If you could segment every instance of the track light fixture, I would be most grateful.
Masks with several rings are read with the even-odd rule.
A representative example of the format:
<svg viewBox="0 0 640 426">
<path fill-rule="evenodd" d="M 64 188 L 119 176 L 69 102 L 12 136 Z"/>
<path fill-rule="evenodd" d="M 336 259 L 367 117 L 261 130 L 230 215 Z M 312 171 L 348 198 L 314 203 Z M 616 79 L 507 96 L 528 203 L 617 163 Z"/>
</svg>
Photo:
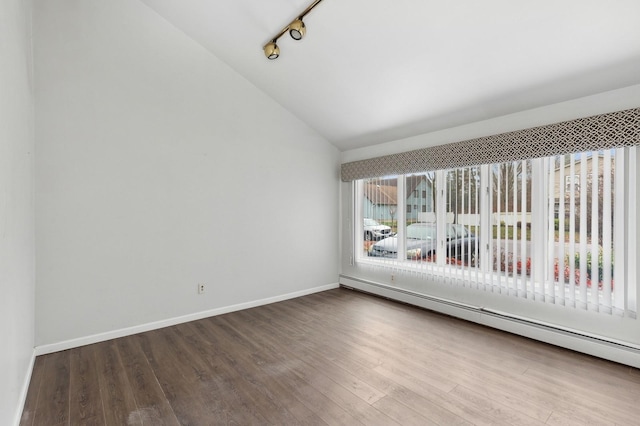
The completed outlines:
<svg viewBox="0 0 640 426">
<path fill-rule="evenodd" d="M 289 33 L 291 37 L 295 40 L 301 40 L 304 36 L 306 32 L 306 28 L 304 22 L 299 18 L 295 20 L 289 25 Z"/>
<path fill-rule="evenodd" d="M 278 58 L 280 51 L 280 50 L 275 41 L 276 40 L 273 40 L 265 45 L 264 48 L 264 52 L 266 57 L 271 60 Z"/>
<path fill-rule="evenodd" d="M 316 0 L 308 6 L 297 18 L 285 27 L 263 47 L 264 53 L 267 58 L 271 60 L 278 58 L 280 53 L 280 50 L 276 43 L 279 38 L 288 31 L 291 37 L 295 40 L 300 40 L 306 35 L 306 27 L 303 21 L 304 16 L 308 14 L 313 8 L 319 4 L 322 0 Z"/>
</svg>

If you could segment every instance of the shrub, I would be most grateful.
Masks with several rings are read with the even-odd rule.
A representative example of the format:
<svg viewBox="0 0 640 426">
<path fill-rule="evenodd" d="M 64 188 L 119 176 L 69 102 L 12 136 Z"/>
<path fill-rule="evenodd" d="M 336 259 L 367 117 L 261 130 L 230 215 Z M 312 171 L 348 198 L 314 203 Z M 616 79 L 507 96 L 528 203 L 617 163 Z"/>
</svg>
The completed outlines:
<svg viewBox="0 0 640 426">
<path fill-rule="evenodd" d="M 602 247 L 599 247 L 598 256 L 598 281 L 601 282 L 604 276 L 604 268 L 603 251 Z M 588 277 L 594 280 L 594 275 L 592 272 L 593 267 L 592 264 L 592 253 L 589 251 L 587 254 L 586 264 Z M 576 269 L 580 269 L 580 254 L 576 252 L 575 256 L 574 263 Z M 614 265 L 614 256 L 612 252 L 611 259 L 611 277 L 613 277 Z M 567 264 L 569 260 L 567 256 Z"/>
</svg>

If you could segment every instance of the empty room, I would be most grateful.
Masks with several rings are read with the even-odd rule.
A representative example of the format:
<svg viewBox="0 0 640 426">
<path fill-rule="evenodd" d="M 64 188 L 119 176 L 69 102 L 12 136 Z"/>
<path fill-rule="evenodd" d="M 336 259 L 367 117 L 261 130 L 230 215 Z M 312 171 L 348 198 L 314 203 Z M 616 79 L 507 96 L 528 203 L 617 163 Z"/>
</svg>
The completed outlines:
<svg viewBox="0 0 640 426">
<path fill-rule="evenodd" d="M 640 423 L 639 217 L 640 173 L 640 1 L 483 1 L 185 0 L 0 0 L 0 340 L 0 425 L 455 425 L 627 425 Z"/>
</svg>

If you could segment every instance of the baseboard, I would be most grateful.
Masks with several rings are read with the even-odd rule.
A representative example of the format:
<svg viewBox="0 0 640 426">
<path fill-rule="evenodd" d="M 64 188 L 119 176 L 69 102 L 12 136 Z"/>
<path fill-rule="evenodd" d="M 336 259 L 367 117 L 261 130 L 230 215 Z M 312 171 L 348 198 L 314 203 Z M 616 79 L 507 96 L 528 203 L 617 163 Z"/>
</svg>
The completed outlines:
<svg viewBox="0 0 640 426">
<path fill-rule="evenodd" d="M 340 276 L 340 284 L 345 287 L 362 291 L 473 322 L 557 346 L 638 368 L 640 368 L 640 346 L 575 330 L 567 329 L 502 312 L 492 311 L 475 306 L 458 303 L 454 301 L 438 298 L 403 290 L 383 284 L 348 276 Z"/>
<path fill-rule="evenodd" d="M 43 355 L 69 349 L 118 338 L 188 322 L 237 311 L 270 304 L 328 290 L 339 288 L 339 282 L 272 297 L 234 305 L 212 309 L 182 316 L 111 331 L 46 345 L 36 346 L 35 351 L 35 355 Z"/>
<path fill-rule="evenodd" d="M 32 353 L 30 361 L 20 393 L 13 424 L 16 426 L 19 426 L 22 416 L 31 379 L 35 362 L 36 353 L 35 350 Z"/>
</svg>

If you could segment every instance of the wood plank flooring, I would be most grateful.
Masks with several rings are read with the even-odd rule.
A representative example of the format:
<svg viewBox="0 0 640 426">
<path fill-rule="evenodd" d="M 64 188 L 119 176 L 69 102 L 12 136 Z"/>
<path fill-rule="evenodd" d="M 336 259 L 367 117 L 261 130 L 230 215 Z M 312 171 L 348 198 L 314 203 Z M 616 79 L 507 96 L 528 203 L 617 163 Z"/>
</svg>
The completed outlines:
<svg viewBox="0 0 640 426">
<path fill-rule="evenodd" d="M 287 301 L 37 357 L 20 425 L 436 425 L 586 425 L 640 425 L 640 370 L 598 359 L 405 305 L 344 289 L 337 289 Z"/>
</svg>

